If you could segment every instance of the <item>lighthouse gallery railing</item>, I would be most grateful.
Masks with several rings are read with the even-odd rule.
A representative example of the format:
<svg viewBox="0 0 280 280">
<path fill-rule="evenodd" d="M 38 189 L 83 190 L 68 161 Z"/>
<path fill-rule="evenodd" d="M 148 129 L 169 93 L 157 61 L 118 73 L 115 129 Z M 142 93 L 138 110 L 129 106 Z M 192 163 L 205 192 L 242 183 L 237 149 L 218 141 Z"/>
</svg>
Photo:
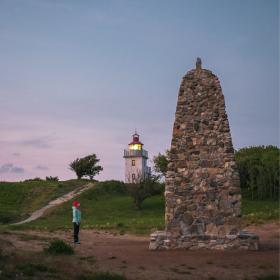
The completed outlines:
<svg viewBox="0 0 280 280">
<path fill-rule="evenodd" d="M 148 152 L 145 150 L 124 150 L 124 157 L 129 157 L 142 156 L 148 158 Z"/>
</svg>

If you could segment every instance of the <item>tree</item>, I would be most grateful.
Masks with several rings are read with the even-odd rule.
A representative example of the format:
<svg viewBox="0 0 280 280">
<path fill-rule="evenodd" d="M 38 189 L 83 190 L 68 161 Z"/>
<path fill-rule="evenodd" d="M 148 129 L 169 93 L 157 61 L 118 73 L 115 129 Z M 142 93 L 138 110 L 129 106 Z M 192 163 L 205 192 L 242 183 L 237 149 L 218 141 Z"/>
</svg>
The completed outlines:
<svg viewBox="0 0 280 280">
<path fill-rule="evenodd" d="M 155 155 L 153 159 L 154 164 L 154 168 L 155 172 L 160 174 L 160 175 L 165 177 L 166 174 L 169 161 L 170 150 L 166 150 L 166 153 L 164 154 L 159 153 L 156 157 Z"/>
<path fill-rule="evenodd" d="M 133 183 L 131 183 L 127 184 L 127 190 L 130 195 L 133 199 L 134 205 L 136 209 L 140 210 L 143 202 L 145 199 L 154 195 L 162 193 L 163 189 L 163 185 L 159 183 L 159 176 L 151 175 L 151 174 L 144 176 L 143 175 L 139 173 Z"/>
<path fill-rule="evenodd" d="M 97 159 L 97 158 L 95 154 L 92 154 L 85 157 L 75 159 L 74 161 L 70 163 L 70 169 L 76 173 L 78 179 L 80 179 L 85 176 L 89 177 L 92 180 L 94 176 L 100 173 L 103 169 L 104 168 L 96 164 L 101 160 Z"/>
</svg>

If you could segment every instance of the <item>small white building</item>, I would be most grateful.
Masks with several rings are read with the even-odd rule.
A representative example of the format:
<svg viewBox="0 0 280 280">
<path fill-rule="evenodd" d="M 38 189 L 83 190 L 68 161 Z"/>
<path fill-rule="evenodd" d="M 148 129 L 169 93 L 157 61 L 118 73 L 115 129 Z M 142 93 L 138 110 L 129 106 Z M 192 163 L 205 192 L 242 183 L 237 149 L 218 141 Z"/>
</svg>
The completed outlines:
<svg viewBox="0 0 280 280">
<path fill-rule="evenodd" d="M 147 166 L 148 155 L 147 151 L 143 149 L 143 145 L 140 141 L 139 139 L 139 135 L 135 132 L 135 134 L 131 137 L 133 137 L 132 142 L 128 144 L 128 150 L 124 150 L 125 168 L 125 183 L 133 183 L 137 181 L 141 177 L 151 174 L 151 168 Z"/>
</svg>

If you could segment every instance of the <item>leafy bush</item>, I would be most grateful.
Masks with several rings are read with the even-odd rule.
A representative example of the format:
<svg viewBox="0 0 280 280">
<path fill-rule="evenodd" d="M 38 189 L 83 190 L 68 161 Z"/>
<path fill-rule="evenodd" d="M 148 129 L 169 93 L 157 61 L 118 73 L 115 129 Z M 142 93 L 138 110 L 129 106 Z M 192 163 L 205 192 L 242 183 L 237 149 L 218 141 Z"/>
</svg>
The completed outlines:
<svg viewBox="0 0 280 280">
<path fill-rule="evenodd" d="M 56 175 L 55 177 L 50 176 L 46 176 L 46 181 L 55 181 L 55 182 L 59 181 L 59 179 Z"/>
<path fill-rule="evenodd" d="M 74 251 L 72 247 L 64 242 L 63 240 L 56 240 L 52 241 L 49 247 L 45 249 L 46 252 L 53 255 L 70 255 L 74 254 Z"/>
<path fill-rule="evenodd" d="M 127 190 L 130 195 L 133 199 L 134 204 L 136 208 L 137 209 L 141 209 L 141 206 L 144 200 L 149 197 L 159 194 L 161 191 L 161 185 L 158 181 L 159 177 L 151 175 L 149 176 L 143 176 L 139 174 L 134 183 L 131 183 L 127 184 Z"/>
<path fill-rule="evenodd" d="M 165 154 L 161 154 L 160 152 L 157 156 L 154 156 L 153 160 L 154 164 L 154 168 L 155 172 L 161 175 L 161 176 L 165 176 L 166 172 L 167 172 L 168 164 L 170 160 L 170 151 L 168 150 L 166 150 Z"/>
<path fill-rule="evenodd" d="M 78 280 L 124 280 L 128 279 L 124 276 L 118 274 L 106 272 L 99 272 L 91 275 L 85 276 L 83 275 L 78 278 Z"/>
<path fill-rule="evenodd" d="M 236 152 L 235 157 L 240 176 L 241 188 L 244 195 L 249 198 L 253 200 L 264 200 L 269 199 L 274 200 L 278 200 L 279 196 L 279 178 L 280 174 L 279 167 L 279 161 L 280 151 L 278 147 L 272 146 L 258 146 L 256 147 L 243 148 Z"/>
</svg>

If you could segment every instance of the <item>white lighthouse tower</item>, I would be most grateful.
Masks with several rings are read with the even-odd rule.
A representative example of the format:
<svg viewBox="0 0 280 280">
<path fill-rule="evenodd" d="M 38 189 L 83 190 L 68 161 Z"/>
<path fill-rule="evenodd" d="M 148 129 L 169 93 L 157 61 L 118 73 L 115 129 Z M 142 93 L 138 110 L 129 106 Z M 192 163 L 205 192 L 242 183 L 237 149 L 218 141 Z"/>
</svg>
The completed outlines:
<svg viewBox="0 0 280 280">
<path fill-rule="evenodd" d="M 135 134 L 131 137 L 133 137 L 132 142 L 128 144 L 129 149 L 128 150 L 124 150 L 125 168 L 125 183 L 133 183 L 137 181 L 141 176 L 145 177 L 151 173 L 151 168 L 147 166 L 148 155 L 147 151 L 143 149 L 143 144 L 140 142 L 139 137 L 139 133 L 138 135 L 136 131 Z"/>
</svg>

